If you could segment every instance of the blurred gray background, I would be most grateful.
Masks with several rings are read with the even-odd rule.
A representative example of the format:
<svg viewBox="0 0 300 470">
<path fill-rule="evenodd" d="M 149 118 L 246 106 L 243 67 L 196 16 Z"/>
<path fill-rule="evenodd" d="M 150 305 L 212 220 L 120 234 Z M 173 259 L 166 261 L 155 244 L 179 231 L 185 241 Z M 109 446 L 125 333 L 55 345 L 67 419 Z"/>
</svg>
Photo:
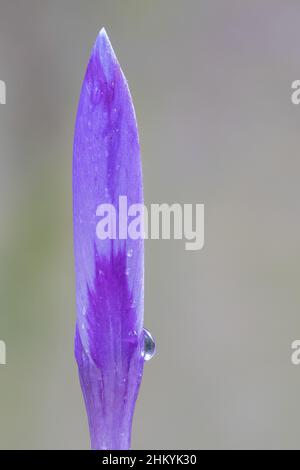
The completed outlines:
<svg viewBox="0 0 300 470">
<path fill-rule="evenodd" d="M 146 205 L 157 202 L 205 203 L 205 248 L 198 252 L 185 251 L 183 241 L 146 241 L 145 325 L 156 337 L 159 353 L 146 367 L 135 414 L 132 447 L 149 449 L 246 448 L 300 448 L 300 368 L 291 365 L 291 341 L 300 338 L 300 259 L 299 174 L 300 107 L 291 104 L 291 82 L 300 78 L 300 1 L 176 0 L 84 0 L 0 0 L 0 78 L 7 84 L 7 105 L 0 105 L 0 336 L 7 344 L 7 366 L 0 366 L 0 449 L 89 448 L 87 421 L 73 357 L 73 335 L 75 316 L 72 227 L 71 174 L 73 129 L 79 93 L 90 50 L 100 28 L 105 26 L 130 85 L 138 119 L 142 152 Z"/>
</svg>

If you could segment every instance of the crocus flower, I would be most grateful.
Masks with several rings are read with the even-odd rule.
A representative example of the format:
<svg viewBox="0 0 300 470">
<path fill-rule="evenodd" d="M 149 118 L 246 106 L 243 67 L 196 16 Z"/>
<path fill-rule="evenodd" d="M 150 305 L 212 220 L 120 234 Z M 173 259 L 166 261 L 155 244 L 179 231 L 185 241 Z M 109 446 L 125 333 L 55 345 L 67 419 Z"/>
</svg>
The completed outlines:
<svg viewBox="0 0 300 470">
<path fill-rule="evenodd" d="M 114 239 L 99 240 L 96 231 L 98 220 L 97 209 L 102 203 L 112 204 L 118 213 L 118 196 L 126 196 L 128 205 L 143 203 L 143 189 L 137 125 L 132 101 L 126 80 L 104 29 L 99 34 L 93 47 L 82 86 L 75 128 L 73 165 L 73 201 L 77 315 L 75 341 L 75 355 L 88 418 L 92 449 L 129 449 L 130 444 L 133 413 L 142 377 L 145 354 L 145 346 L 154 349 L 150 338 L 143 328 L 144 280 L 144 247 L 142 238 L 136 239 L 122 238 L 117 234 Z"/>
</svg>

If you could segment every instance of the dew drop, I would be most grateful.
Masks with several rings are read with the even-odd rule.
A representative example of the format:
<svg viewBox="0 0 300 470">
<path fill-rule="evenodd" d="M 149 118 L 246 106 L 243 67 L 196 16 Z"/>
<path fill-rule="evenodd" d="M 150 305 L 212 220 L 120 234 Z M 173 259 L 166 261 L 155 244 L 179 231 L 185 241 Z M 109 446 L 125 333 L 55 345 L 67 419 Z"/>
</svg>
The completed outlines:
<svg viewBox="0 0 300 470">
<path fill-rule="evenodd" d="M 129 249 L 127 252 L 127 255 L 130 259 L 132 257 L 133 253 L 133 249 Z"/>
<path fill-rule="evenodd" d="M 155 354 L 156 346 L 155 341 L 150 332 L 145 328 L 143 329 L 144 333 L 144 346 L 143 355 L 144 361 L 149 361 Z"/>
</svg>

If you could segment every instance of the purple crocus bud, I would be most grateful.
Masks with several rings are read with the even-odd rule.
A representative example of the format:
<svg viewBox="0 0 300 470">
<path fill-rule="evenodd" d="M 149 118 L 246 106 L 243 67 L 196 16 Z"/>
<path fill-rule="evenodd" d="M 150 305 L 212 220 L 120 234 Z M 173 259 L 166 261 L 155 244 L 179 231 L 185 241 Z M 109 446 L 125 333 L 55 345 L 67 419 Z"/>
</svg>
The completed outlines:
<svg viewBox="0 0 300 470">
<path fill-rule="evenodd" d="M 75 342 L 75 354 L 88 417 L 92 449 L 130 449 L 131 428 L 134 409 L 142 377 L 144 361 L 148 357 L 143 346 L 152 339 L 143 331 L 144 279 L 144 252 L 143 237 L 128 238 L 127 222 L 123 215 L 131 205 L 143 205 L 142 177 L 137 125 L 132 101 L 126 80 L 104 29 L 102 28 L 94 44 L 82 87 L 75 128 L 73 165 L 73 197 L 77 316 Z M 99 230 L 99 223 L 103 224 L 105 214 L 107 223 L 107 237 L 103 237 L 103 230 Z"/>
</svg>

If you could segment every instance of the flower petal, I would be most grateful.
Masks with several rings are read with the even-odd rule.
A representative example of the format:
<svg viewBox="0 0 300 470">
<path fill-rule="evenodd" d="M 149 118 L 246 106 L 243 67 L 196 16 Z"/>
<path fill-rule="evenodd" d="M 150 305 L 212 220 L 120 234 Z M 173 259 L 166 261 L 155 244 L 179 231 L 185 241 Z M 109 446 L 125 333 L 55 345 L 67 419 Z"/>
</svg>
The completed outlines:
<svg viewBox="0 0 300 470">
<path fill-rule="evenodd" d="M 73 165 L 73 200 L 77 319 L 75 343 L 75 353 L 78 365 L 80 380 L 88 416 L 92 449 L 125 449 L 130 447 L 130 440 L 132 417 L 143 370 L 143 286 L 144 252 L 143 239 L 123 239 L 116 233 L 116 239 L 99 240 L 96 231 L 98 221 L 97 210 L 100 204 L 112 204 L 116 210 L 116 217 L 120 217 L 119 196 L 127 196 L 127 206 L 143 203 L 142 177 L 137 125 L 133 106 L 127 83 L 104 29 L 101 29 L 93 48 L 82 87 L 75 128 Z"/>
</svg>

